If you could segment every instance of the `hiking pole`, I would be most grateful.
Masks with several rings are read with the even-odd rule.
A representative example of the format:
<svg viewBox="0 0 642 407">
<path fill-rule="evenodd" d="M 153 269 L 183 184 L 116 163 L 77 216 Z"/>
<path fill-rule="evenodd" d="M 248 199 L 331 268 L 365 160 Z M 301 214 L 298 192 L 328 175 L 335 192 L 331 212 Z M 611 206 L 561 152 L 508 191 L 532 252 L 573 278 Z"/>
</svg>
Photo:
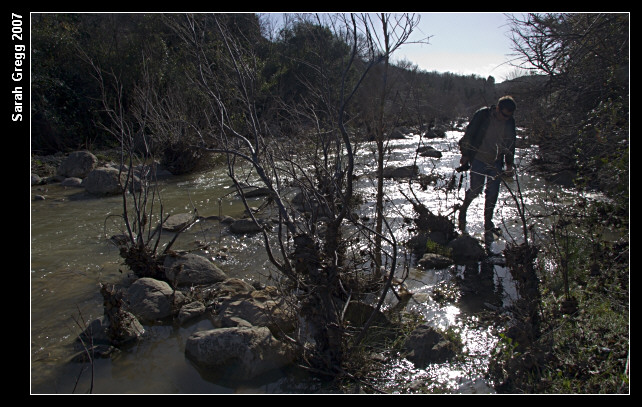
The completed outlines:
<svg viewBox="0 0 642 407">
<path fill-rule="evenodd" d="M 456 175 L 458 171 L 460 174 L 457 191 L 457 195 L 459 195 L 462 185 L 463 181 L 464 173 L 470 169 L 470 163 L 466 161 L 466 163 L 458 167 L 454 170 L 450 180 L 446 188 L 446 192 L 450 192 L 454 189 L 457 182 Z M 461 205 L 459 203 L 455 203 L 452 214 L 453 214 L 460 209 Z"/>
<path fill-rule="evenodd" d="M 470 162 L 466 162 L 466 163 L 456 168 L 455 171 L 461 173 L 460 176 L 458 186 L 458 193 L 460 192 L 462 185 L 464 173 L 469 170 L 471 166 Z"/>
</svg>

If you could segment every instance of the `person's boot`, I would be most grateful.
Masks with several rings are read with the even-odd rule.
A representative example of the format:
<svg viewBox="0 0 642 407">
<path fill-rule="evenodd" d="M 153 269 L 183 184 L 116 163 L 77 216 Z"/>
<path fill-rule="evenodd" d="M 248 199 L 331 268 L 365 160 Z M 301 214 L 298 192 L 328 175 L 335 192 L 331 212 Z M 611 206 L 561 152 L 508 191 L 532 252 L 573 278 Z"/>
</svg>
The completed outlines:
<svg viewBox="0 0 642 407">
<path fill-rule="evenodd" d="M 467 190 L 462 204 L 459 210 L 458 223 L 459 228 L 461 232 L 466 232 L 466 218 L 467 210 L 471 203 L 473 199 L 472 194 Z"/>
<path fill-rule="evenodd" d="M 495 235 L 498 237 L 502 235 L 501 229 L 495 226 L 491 219 L 487 217 L 484 223 L 484 242 L 486 251 L 489 256 L 494 254 L 491 249 L 492 244 L 495 240 Z"/>
<path fill-rule="evenodd" d="M 495 206 L 494 204 L 489 204 L 488 199 L 485 203 L 484 212 L 484 226 L 485 232 L 490 231 L 497 235 L 498 237 L 502 235 L 501 229 L 495 226 L 492 220 Z"/>
<path fill-rule="evenodd" d="M 484 230 L 485 228 L 485 233 L 487 233 L 491 235 L 491 236 L 495 235 L 498 237 L 502 236 L 502 230 L 498 227 L 496 227 L 492 221 L 487 221 L 486 220 Z"/>
<path fill-rule="evenodd" d="M 458 226 L 461 232 L 465 232 L 466 228 L 466 214 L 468 206 L 467 204 L 466 206 L 462 206 L 459 211 L 458 222 Z"/>
</svg>

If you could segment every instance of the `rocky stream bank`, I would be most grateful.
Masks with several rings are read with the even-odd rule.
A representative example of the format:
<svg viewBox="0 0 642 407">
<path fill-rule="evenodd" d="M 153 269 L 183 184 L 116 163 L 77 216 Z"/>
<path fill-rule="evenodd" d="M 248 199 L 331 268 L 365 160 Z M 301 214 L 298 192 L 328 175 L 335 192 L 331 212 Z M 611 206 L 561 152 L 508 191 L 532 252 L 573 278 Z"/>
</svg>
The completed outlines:
<svg viewBox="0 0 642 407">
<path fill-rule="evenodd" d="M 271 370 L 296 363 L 301 353 L 297 345 L 312 340 L 309 332 L 305 332 L 306 322 L 301 320 L 296 308 L 297 298 L 292 292 L 283 292 L 276 287 L 251 284 L 237 278 L 228 278 L 211 259 L 197 254 L 169 252 L 163 260 L 160 274 L 154 277 L 126 278 L 120 286 L 101 285 L 101 291 L 104 301 L 104 315 L 90 323 L 78 336 L 76 343 L 77 353 L 72 361 L 81 362 L 114 355 L 121 349 L 146 338 L 147 327 L 158 324 L 185 325 L 200 319 L 209 319 L 215 328 L 196 332 L 189 337 L 185 345 L 185 356 L 200 370 L 239 380 L 248 380 Z M 56 183 L 71 188 L 84 188 L 87 193 L 98 196 L 114 195 L 122 192 L 118 178 L 129 169 L 120 170 L 116 164 L 99 160 L 91 152 L 79 151 L 66 156 L 40 157 L 32 163 L 31 185 L 45 190 L 47 184 Z M 425 213 L 418 222 L 424 223 L 414 241 L 417 248 L 425 248 L 428 238 L 447 248 L 450 255 L 428 253 L 420 257 L 419 266 L 425 269 L 441 269 L 453 264 L 465 264 L 486 259 L 486 254 L 479 241 L 467 235 L 458 235 L 449 219 Z M 421 366 L 455 357 L 459 347 L 429 325 L 421 324 L 405 339 L 404 348 L 408 359 Z M 262 229 L 248 219 L 222 219 L 206 219 L 228 224 L 230 233 L 239 234 L 256 233 Z M 346 318 L 357 321 L 374 312 L 374 307 L 354 301 L 346 306 Z M 175 214 L 163 225 L 167 231 L 177 231 L 193 220 L 193 214 Z M 385 177 L 402 178 L 418 175 L 415 167 L 388 168 Z M 172 176 L 169 172 L 155 165 L 156 176 Z M 121 236 L 112 236 L 112 243 L 122 245 Z M 133 172 L 141 177 L 149 177 L 136 167 Z M 380 312 L 379 320 L 388 323 L 386 315 Z M 34 199 L 47 199 L 45 192 Z M 264 225 L 270 225 L 270 219 L 263 219 Z"/>
</svg>

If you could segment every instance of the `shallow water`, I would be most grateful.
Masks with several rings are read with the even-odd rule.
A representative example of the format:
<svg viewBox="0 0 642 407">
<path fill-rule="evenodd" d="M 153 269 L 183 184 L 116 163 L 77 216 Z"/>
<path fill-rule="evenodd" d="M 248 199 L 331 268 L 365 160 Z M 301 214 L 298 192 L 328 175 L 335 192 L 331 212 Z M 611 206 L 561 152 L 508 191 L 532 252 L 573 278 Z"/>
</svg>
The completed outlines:
<svg viewBox="0 0 642 407">
<path fill-rule="evenodd" d="M 31 187 L 31 389 L 32 393 L 195 393 L 302 393 L 323 392 L 322 384 L 295 369 L 273 372 L 249 383 L 230 383 L 199 373 L 184 356 L 184 344 L 190 333 L 211 327 L 207 320 L 183 327 L 171 326 L 149 326 L 147 339 L 109 359 L 97 360 L 93 367 L 68 361 L 75 352 L 71 345 L 83 326 L 102 314 L 102 299 L 99 293 L 99 282 L 118 284 L 129 274 L 116 249 L 106 238 L 118 233 L 116 216 L 122 212 L 122 197 L 96 198 L 86 195 L 82 189 L 48 185 Z M 480 322 L 488 310 L 509 305 L 516 298 L 516 290 L 506 269 L 493 265 L 472 269 L 459 266 L 443 270 L 423 271 L 411 265 L 407 269 L 406 285 L 414 295 L 405 308 L 421 314 L 425 320 L 442 329 L 452 328 L 459 331 L 470 357 L 466 363 L 433 365 L 428 369 L 415 369 L 406 359 L 398 358 L 381 380 L 381 389 L 398 392 L 395 382 L 401 375 L 407 383 L 422 383 L 423 389 L 437 387 L 448 392 L 493 391 L 480 379 L 489 354 L 497 339 L 490 325 Z M 196 210 L 200 216 L 223 215 L 240 216 L 244 208 L 231 192 L 230 183 L 223 170 L 205 173 L 168 179 L 161 182 L 161 191 L 165 213 L 184 213 Z M 212 257 L 219 248 L 226 247 L 227 259 L 216 263 L 231 277 L 268 283 L 273 270 L 262 250 L 262 241 L 259 236 L 236 237 L 226 234 L 217 222 L 204 221 L 196 224 L 178 240 L 175 248 L 194 249 L 197 241 L 211 244 L 209 251 L 202 253 Z M 402 166 L 417 163 L 422 174 L 434 173 L 442 177 L 439 187 L 453 176 L 459 160 L 456 144 L 462 132 L 450 131 L 445 139 L 422 140 L 417 136 L 391 142 L 388 165 Z M 403 218 L 414 216 L 412 206 L 400 191 L 409 192 L 407 183 L 390 180 L 386 182 L 387 214 L 399 241 L 406 241 L 410 236 Z M 421 201 L 434 213 L 448 215 L 465 192 L 467 181 L 465 177 L 461 188 L 449 193 L 431 188 L 422 192 L 415 183 L 413 189 Z M 502 225 L 506 238 L 521 236 L 515 206 L 506 189 L 502 187 L 494 222 Z M 560 198 L 561 188 L 549 186 L 541 179 L 520 173 L 521 187 L 530 210 L 537 214 L 539 201 L 546 200 L 551 187 Z M 363 175 L 358 182 L 365 198 L 364 215 L 372 211 L 372 184 L 367 175 L 373 171 L 371 145 L 360 149 L 357 173 Z M 468 210 L 468 226 L 472 236 L 481 238 L 483 201 L 480 196 Z M 421 143 L 433 146 L 444 154 L 440 159 L 415 157 L 415 150 Z M 453 292 L 453 300 L 445 303 L 434 300 L 437 294 Z M 505 246 L 505 240 L 499 240 L 493 249 L 500 252 Z M 263 199 L 258 198 L 249 203 L 258 207 Z M 395 299 L 391 296 L 386 308 L 394 307 Z M 33 200 L 34 195 L 44 195 L 46 200 Z M 164 242 L 172 236 L 166 233 Z"/>
</svg>

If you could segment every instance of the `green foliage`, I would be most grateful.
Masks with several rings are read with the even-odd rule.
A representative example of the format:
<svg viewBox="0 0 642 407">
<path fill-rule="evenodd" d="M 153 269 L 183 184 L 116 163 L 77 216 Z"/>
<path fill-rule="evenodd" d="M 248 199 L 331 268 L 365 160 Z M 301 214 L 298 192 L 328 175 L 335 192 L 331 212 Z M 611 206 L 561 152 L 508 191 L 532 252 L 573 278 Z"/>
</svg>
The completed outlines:
<svg viewBox="0 0 642 407">
<path fill-rule="evenodd" d="M 494 359 L 502 359 L 509 360 L 514 358 L 518 356 L 519 352 L 517 349 L 519 345 L 517 341 L 512 338 L 504 333 L 499 333 L 499 339 L 495 347 L 492 352 Z"/>
<path fill-rule="evenodd" d="M 516 352 L 516 344 L 505 335 L 501 335 L 495 354 L 494 375 L 501 377 L 501 392 L 540 393 L 628 393 L 629 306 L 629 251 L 627 218 L 613 202 L 591 202 L 578 193 L 573 206 L 560 208 L 554 218 L 549 239 L 542 241 L 541 256 L 538 260 L 541 300 L 541 333 L 536 342 L 520 353 Z"/>
<path fill-rule="evenodd" d="M 428 238 L 426 244 L 426 248 L 425 253 L 430 253 L 442 255 L 447 257 L 451 257 L 452 255 L 452 248 L 446 247 Z"/>
<path fill-rule="evenodd" d="M 624 271 L 621 268 L 606 270 L 609 275 L 602 278 L 592 278 L 584 289 L 576 292 L 579 298 L 577 314 L 565 317 L 553 319 L 547 332 L 552 344 L 551 352 L 555 355 L 556 363 L 550 364 L 544 372 L 542 379 L 547 386 L 546 391 L 552 393 L 617 393 L 628 392 L 628 379 L 626 374 L 629 344 L 628 303 L 627 287 L 622 285 L 622 276 L 617 276 Z"/>
</svg>

